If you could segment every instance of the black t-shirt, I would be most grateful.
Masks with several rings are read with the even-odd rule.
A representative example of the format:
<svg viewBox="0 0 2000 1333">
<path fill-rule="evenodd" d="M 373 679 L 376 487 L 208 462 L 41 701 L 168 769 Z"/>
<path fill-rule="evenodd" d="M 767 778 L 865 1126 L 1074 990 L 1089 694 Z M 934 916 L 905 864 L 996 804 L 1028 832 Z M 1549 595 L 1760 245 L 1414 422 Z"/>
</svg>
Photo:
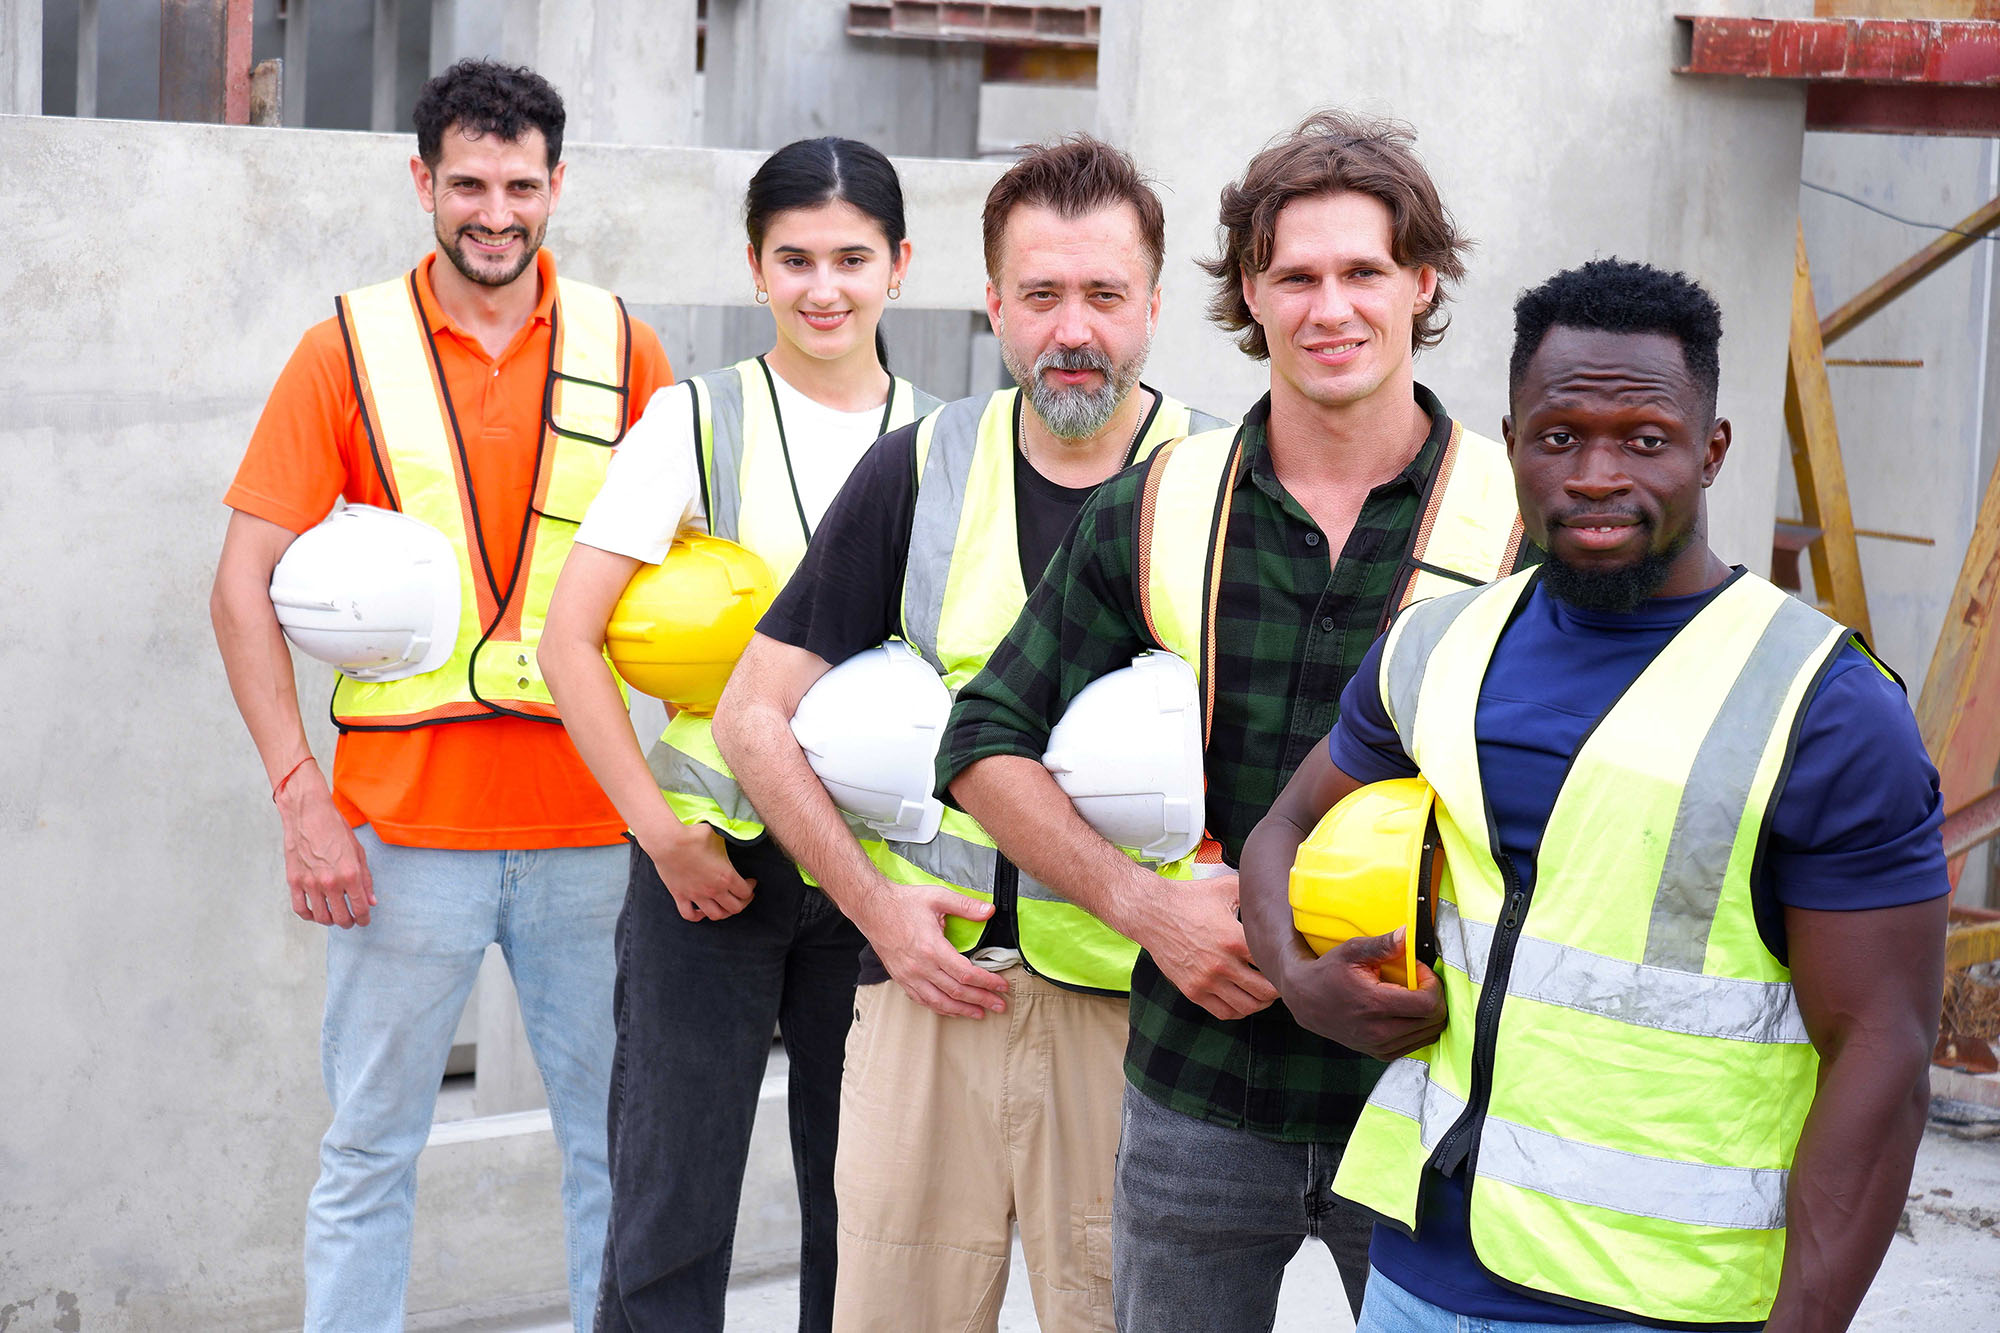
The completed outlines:
<svg viewBox="0 0 2000 1333">
<path fill-rule="evenodd" d="M 804 648 L 833 665 L 901 633 L 902 589 L 916 506 L 916 423 L 880 437 L 860 460 L 825 514 L 802 561 L 758 626 L 759 633 L 793 646 Z M 1015 425 L 1014 477 L 1017 541 L 1024 586 L 1031 591 L 1096 487 L 1073 488 L 1057 485 L 1036 471 L 1018 448 L 1018 419 Z"/>
<path fill-rule="evenodd" d="M 902 590 L 915 512 L 917 423 L 879 438 L 855 467 L 814 533 L 804 558 L 758 625 L 759 633 L 792 646 L 805 648 L 833 666 L 902 632 Z M 1032 590 L 1096 487 L 1071 488 L 1056 484 L 1035 471 L 1020 448 L 1018 411 L 1013 425 L 1015 514 L 1023 587 Z M 889 979 L 871 945 L 861 955 L 858 984 L 875 984 Z"/>
</svg>

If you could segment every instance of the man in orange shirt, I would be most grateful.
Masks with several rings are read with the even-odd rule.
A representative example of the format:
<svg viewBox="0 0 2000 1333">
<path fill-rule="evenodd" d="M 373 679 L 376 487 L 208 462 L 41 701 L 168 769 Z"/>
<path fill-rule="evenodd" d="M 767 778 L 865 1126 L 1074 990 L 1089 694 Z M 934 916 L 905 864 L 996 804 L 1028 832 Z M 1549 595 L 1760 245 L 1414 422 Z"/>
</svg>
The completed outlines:
<svg viewBox="0 0 2000 1333">
<path fill-rule="evenodd" d="M 333 1112 L 306 1221 L 307 1329 L 401 1329 L 418 1153 L 426 1140 L 452 1035 L 489 942 L 506 951 L 562 1151 L 571 1312 L 579 1331 L 591 1326 L 608 1213 L 605 1119 L 613 1052 L 613 930 L 625 883 L 624 826 L 571 745 L 541 681 L 533 650 L 556 574 L 616 439 L 671 373 L 656 335 L 607 293 L 558 277 L 541 240 L 563 184 L 561 97 L 532 71 L 466 60 L 426 84 L 415 109 L 419 154 L 410 161 L 419 203 L 435 217 L 436 248 L 409 275 L 339 298 L 336 317 L 309 329 L 277 382 L 225 502 L 233 509 L 211 599 L 213 621 L 232 690 L 274 789 L 294 914 L 329 931 L 322 1064 Z M 327 517 L 336 499 L 403 511 L 455 536 L 466 603 L 455 655 L 435 671 L 385 685 L 342 679 L 332 707 L 340 731 L 330 787 L 308 748 L 285 641 L 269 594 L 273 570 L 296 536 Z M 595 401 L 594 430 L 562 404 Z M 481 658 L 502 643 L 506 670 Z M 609 371 L 564 375 L 585 361 Z"/>
</svg>

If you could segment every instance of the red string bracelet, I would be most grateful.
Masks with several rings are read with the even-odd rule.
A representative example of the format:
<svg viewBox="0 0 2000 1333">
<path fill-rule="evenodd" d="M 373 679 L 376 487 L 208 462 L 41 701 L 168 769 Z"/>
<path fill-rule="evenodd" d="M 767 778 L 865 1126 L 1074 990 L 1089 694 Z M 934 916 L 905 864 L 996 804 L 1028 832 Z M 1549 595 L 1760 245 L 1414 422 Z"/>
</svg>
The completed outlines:
<svg viewBox="0 0 2000 1333">
<path fill-rule="evenodd" d="M 313 761 L 313 756 L 309 753 L 284 774 L 274 786 L 271 800 L 275 803 L 292 777 L 302 768 Z"/>
</svg>

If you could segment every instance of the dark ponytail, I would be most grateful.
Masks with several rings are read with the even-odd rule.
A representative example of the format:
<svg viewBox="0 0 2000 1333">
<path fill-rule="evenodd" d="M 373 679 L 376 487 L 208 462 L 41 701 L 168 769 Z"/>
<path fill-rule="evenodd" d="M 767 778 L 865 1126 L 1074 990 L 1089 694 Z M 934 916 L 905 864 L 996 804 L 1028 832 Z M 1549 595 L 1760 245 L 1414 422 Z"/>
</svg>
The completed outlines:
<svg viewBox="0 0 2000 1333">
<path fill-rule="evenodd" d="M 769 156 L 752 178 L 745 196 L 745 226 L 752 247 L 761 257 L 766 231 L 772 218 L 781 213 L 837 201 L 847 203 L 878 223 L 888 243 L 892 261 L 906 236 L 903 193 L 895 168 L 878 149 L 856 140 L 831 136 L 793 142 Z M 875 342 L 879 362 L 887 369 L 886 346 L 878 323 Z"/>
</svg>

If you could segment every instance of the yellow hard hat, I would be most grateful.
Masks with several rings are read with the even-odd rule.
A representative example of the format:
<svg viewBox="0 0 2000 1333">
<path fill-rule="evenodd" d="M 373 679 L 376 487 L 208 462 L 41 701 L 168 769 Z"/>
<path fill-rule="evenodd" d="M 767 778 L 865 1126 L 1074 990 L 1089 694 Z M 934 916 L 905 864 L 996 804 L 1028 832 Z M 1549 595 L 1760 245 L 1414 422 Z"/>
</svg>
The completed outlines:
<svg viewBox="0 0 2000 1333">
<path fill-rule="evenodd" d="M 1296 926 L 1317 955 L 1351 938 L 1384 935 L 1401 926 L 1407 928 L 1402 958 L 1383 965 L 1383 980 L 1416 988 L 1414 961 L 1430 962 L 1435 958 L 1432 898 L 1433 865 L 1437 842 L 1432 817 L 1433 791 L 1421 777 L 1385 780 L 1360 787 L 1331 808 L 1300 847 L 1290 874 L 1289 893 Z"/>
<path fill-rule="evenodd" d="M 769 566 L 753 552 L 733 542 L 694 531 L 678 534 L 663 560 L 636 573 L 615 605 L 606 628 L 606 650 L 616 670 L 633 688 L 687 711 L 711 713 L 733 668 L 776 594 Z"/>
</svg>

